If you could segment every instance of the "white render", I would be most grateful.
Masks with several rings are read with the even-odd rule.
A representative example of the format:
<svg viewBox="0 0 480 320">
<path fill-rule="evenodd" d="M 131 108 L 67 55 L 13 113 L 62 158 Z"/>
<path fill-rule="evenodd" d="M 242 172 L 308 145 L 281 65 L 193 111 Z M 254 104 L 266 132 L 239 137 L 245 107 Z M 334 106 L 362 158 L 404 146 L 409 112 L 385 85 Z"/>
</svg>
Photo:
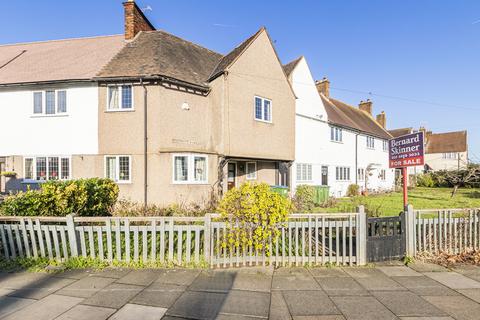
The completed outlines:
<svg viewBox="0 0 480 320">
<path fill-rule="evenodd" d="M 370 165 L 374 165 L 368 180 L 368 190 L 375 191 L 383 191 L 392 190 L 394 186 L 395 173 L 393 169 L 388 169 L 388 152 L 383 151 L 383 143 L 381 139 L 375 137 L 375 149 L 368 149 L 366 143 L 366 135 L 343 127 L 343 142 L 335 142 L 330 140 L 330 125 L 328 121 L 328 117 L 305 58 L 302 58 L 297 64 L 290 76 L 292 86 L 297 97 L 296 104 L 296 158 L 292 171 L 292 191 L 300 184 L 322 185 L 322 166 L 328 166 L 328 181 L 331 196 L 340 197 L 345 196 L 349 184 L 358 184 L 363 190 L 365 186 L 365 181 L 357 181 L 357 167 L 366 169 Z M 297 164 L 312 164 L 312 179 L 308 181 L 297 180 Z M 336 181 L 336 166 L 350 168 L 350 179 L 346 181 Z M 386 171 L 386 179 L 383 181 L 378 177 L 382 169 Z M 356 142 L 359 155 L 356 158 Z"/>
<path fill-rule="evenodd" d="M 96 83 L 89 83 L 26 86 L 20 87 L 6 87 L 0 88 L 0 114 L 2 133 L 2 142 L 0 146 L 0 156 L 9 156 L 16 155 L 25 156 L 48 155 L 73 155 L 78 154 L 85 155 L 98 153 L 98 87 Z M 66 90 L 67 100 L 67 113 L 55 115 L 33 115 L 33 92 L 44 90 Z"/>
</svg>

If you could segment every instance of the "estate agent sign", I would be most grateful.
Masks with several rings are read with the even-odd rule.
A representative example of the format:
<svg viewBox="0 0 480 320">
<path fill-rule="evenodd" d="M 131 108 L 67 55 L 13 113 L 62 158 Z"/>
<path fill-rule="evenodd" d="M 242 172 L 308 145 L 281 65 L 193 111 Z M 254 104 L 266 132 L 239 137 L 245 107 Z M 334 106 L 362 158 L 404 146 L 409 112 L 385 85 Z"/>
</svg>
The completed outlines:
<svg viewBox="0 0 480 320">
<path fill-rule="evenodd" d="M 423 132 L 414 133 L 389 140 L 389 158 L 390 168 L 403 168 L 411 166 L 418 166 L 424 164 L 424 137 Z"/>
</svg>

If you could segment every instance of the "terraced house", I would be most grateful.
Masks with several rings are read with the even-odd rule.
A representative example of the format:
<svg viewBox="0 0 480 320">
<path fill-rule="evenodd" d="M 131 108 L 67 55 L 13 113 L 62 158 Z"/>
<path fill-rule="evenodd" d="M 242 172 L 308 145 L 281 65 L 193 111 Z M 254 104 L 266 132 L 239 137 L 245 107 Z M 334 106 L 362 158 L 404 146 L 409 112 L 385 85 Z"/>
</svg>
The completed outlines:
<svg viewBox="0 0 480 320">
<path fill-rule="evenodd" d="M 261 29 L 226 56 L 154 28 L 133 0 L 124 3 L 125 17 L 125 35 L 0 46 L 0 96 L 0 116 L 6 125 L 4 139 L 0 151 L 6 171 L 14 171 L 16 176 L 7 180 L 4 187 L 7 191 L 25 189 L 27 185 L 36 187 L 41 181 L 99 176 L 111 178 L 119 184 L 122 197 L 141 202 L 158 204 L 204 202 L 247 180 L 264 182 L 274 185 L 288 185 L 290 167 L 295 155 L 295 97 L 265 27 Z"/>
</svg>

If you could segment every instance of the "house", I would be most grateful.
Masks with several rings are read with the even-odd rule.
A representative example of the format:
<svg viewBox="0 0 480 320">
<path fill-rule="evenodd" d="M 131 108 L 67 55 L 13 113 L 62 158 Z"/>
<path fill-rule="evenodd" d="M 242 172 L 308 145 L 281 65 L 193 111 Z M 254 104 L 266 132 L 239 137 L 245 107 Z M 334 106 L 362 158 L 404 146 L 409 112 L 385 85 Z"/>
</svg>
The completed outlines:
<svg viewBox="0 0 480 320">
<path fill-rule="evenodd" d="M 468 148 L 467 131 L 462 131 L 439 133 L 434 133 L 422 127 L 420 127 L 417 131 L 412 128 L 401 128 L 388 131 L 395 137 L 397 137 L 419 131 L 424 131 L 425 155 L 425 165 L 422 167 L 414 167 L 409 170 L 409 175 L 415 175 L 427 171 L 452 170 L 465 169 L 468 165 Z"/>
<path fill-rule="evenodd" d="M 272 185 L 288 185 L 290 167 L 295 155 L 295 97 L 266 29 L 262 28 L 226 55 L 218 53 L 155 28 L 132 0 L 124 3 L 125 19 L 125 35 L 106 37 L 94 42 L 103 48 L 84 48 L 83 59 L 74 64 L 81 70 L 95 62 L 82 78 L 67 68 L 72 64 L 68 54 L 62 55 L 65 45 L 76 41 L 84 43 L 86 39 L 44 42 L 44 46 L 53 46 L 49 54 L 39 54 L 34 62 L 27 52 L 12 60 L 11 65 L 23 70 L 24 80 L 33 84 L 26 90 L 4 75 L 4 68 L 0 69 L 0 84 L 3 91 L 0 96 L 0 114 L 7 115 L 15 108 L 17 114 L 11 122 L 6 139 L 11 145 L 0 146 L 0 156 L 7 157 L 7 169 L 18 173 L 8 190 L 16 190 L 27 184 L 36 185 L 40 181 L 98 176 L 111 178 L 119 184 L 121 197 L 144 203 L 168 204 L 175 203 L 204 203 L 245 181 L 265 182 Z M 51 65 L 51 55 L 66 64 L 56 64 L 55 69 L 60 69 L 61 79 L 57 84 L 46 69 L 38 70 L 42 79 L 35 79 L 31 66 L 36 62 L 42 65 Z M 0 61 L 12 57 L 0 47 Z M 90 91 L 78 92 L 72 89 L 79 85 L 87 86 Z M 29 132 L 18 141 L 18 127 Z M 22 45 L 13 45 L 13 52 L 22 52 Z M 68 112 L 63 112 L 66 99 Z M 41 109 L 41 116 L 34 113 Z M 23 90 L 21 99 L 18 90 Z"/>
<path fill-rule="evenodd" d="M 383 112 L 374 118 L 372 114 L 372 101 L 361 102 L 358 108 L 351 106 L 331 97 L 329 93 L 329 81 L 325 79 L 315 82 L 305 58 L 301 57 L 283 66 L 297 97 L 296 104 L 296 152 L 292 183 L 293 187 L 304 184 L 329 186 L 331 196 L 345 196 L 349 185 L 356 184 L 360 186 L 362 190 L 377 191 L 385 191 L 392 190 L 394 183 L 394 170 L 389 169 L 388 156 L 388 141 L 392 136 L 385 130 L 386 116 Z"/>
</svg>

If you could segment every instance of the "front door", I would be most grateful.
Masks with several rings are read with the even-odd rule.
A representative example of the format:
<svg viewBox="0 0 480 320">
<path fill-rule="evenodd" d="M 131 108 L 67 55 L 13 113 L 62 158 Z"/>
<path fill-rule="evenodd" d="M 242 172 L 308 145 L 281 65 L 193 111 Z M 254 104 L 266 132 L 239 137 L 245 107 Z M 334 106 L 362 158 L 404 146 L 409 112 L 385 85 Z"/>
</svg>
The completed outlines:
<svg viewBox="0 0 480 320">
<path fill-rule="evenodd" d="M 0 175 L 0 193 L 5 192 L 5 177 Z M 5 164 L 1 159 L 0 161 L 0 172 L 6 171 L 5 170 Z"/>
<path fill-rule="evenodd" d="M 228 191 L 236 186 L 236 163 L 229 163 L 228 166 L 228 176 L 227 180 L 228 184 Z"/>
<path fill-rule="evenodd" d="M 328 186 L 328 167 L 326 166 L 322 166 L 321 169 L 322 176 L 321 177 L 321 184 L 324 186 Z"/>
</svg>

